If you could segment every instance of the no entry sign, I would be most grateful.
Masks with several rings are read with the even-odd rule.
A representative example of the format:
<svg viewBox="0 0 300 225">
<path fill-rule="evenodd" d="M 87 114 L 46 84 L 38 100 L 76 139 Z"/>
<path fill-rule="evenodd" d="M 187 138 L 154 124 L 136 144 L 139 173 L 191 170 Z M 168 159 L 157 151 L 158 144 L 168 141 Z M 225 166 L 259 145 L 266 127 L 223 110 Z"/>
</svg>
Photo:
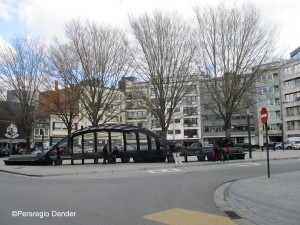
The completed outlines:
<svg viewBox="0 0 300 225">
<path fill-rule="evenodd" d="M 268 112 L 266 108 L 264 106 L 261 110 L 261 122 L 264 124 L 266 124 L 268 119 Z"/>
</svg>

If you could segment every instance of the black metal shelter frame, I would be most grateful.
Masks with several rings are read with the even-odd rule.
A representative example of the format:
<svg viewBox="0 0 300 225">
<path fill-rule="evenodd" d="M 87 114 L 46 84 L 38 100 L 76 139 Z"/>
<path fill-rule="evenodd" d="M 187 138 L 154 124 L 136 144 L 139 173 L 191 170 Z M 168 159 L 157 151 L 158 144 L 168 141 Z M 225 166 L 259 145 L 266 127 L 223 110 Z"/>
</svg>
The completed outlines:
<svg viewBox="0 0 300 225">
<path fill-rule="evenodd" d="M 83 165 L 85 159 L 94 159 L 94 163 L 98 163 L 98 159 L 103 156 L 97 150 L 97 142 L 94 143 L 95 147 L 94 146 L 95 152 L 93 153 L 84 153 L 84 145 L 85 139 L 84 135 L 93 133 L 95 136 L 97 132 L 107 132 L 108 136 L 108 143 L 111 152 L 112 142 L 112 132 L 122 133 L 123 139 L 123 149 L 125 150 L 120 153 L 122 159 L 133 157 L 136 161 L 141 162 L 150 161 L 154 161 L 160 157 L 166 157 L 168 153 L 171 146 L 175 146 L 173 142 L 166 140 L 157 134 L 147 129 L 139 127 L 133 125 L 123 124 L 100 124 L 102 125 L 92 126 L 86 127 L 76 131 L 71 134 L 71 164 L 74 164 L 74 160 L 81 159 Z M 132 133 L 135 135 L 136 143 L 136 151 L 127 151 L 127 144 L 126 134 L 129 134 Z M 73 151 L 74 139 L 79 136 L 81 137 L 81 153 L 74 153 Z M 58 148 L 66 143 L 66 139 L 63 139 L 56 144 L 52 148 L 46 155 L 52 156 Z M 144 134 L 147 139 L 147 151 L 141 151 L 140 144 L 140 134 Z M 155 140 L 155 146 L 153 146 L 151 139 Z"/>
</svg>

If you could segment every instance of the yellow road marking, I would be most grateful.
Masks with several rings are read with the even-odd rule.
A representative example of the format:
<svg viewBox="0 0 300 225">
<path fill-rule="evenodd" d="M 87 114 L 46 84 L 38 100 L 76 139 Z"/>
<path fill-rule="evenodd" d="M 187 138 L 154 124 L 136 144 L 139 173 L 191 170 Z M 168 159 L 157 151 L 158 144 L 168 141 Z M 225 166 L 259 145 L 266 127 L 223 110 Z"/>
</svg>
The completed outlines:
<svg viewBox="0 0 300 225">
<path fill-rule="evenodd" d="M 172 225 L 237 225 L 233 221 L 228 218 L 228 217 L 205 213 L 194 211 L 179 208 L 175 208 L 173 209 L 167 210 L 152 214 L 144 216 L 144 218 L 165 224 Z"/>
</svg>

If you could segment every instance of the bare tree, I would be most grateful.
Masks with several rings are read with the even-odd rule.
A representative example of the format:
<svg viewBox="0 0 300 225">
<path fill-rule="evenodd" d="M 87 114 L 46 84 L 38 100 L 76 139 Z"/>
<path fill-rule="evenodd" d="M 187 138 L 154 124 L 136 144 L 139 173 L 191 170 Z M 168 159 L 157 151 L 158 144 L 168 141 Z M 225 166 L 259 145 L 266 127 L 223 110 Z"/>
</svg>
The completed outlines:
<svg viewBox="0 0 300 225">
<path fill-rule="evenodd" d="M 37 102 L 39 91 L 43 76 L 45 51 L 43 46 L 38 39 L 29 39 L 18 37 L 12 41 L 11 45 L 2 47 L 0 50 L 0 76 L 1 84 L 3 89 L 1 93 L 1 100 L 7 100 L 7 97 L 11 97 L 13 101 L 19 102 L 21 106 L 21 113 L 14 117 L 13 119 L 17 126 L 21 128 L 24 132 L 26 137 L 26 144 L 27 152 L 30 152 L 31 136 L 34 128 L 39 123 L 39 119 L 42 116 L 37 108 Z"/>
<path fill-rule="evenodd" d="M 105 123 L 115 118 L 121 111 L 120 91 L 117 90 L 118 83 L 127 72 L 128 68 L 128 63 L 127 44 L 123 34 L 118 30 L 108 27 L 98 25 L 93 22 L 87 21 L 84 23 L 78 20 L 73 20 L 66 24 L 66 34 L 72 47 L 73 54 L 76 58 L 76 61 L 81 69 L 76 75 L 76 81 L 81 89 L 81 104 L 88 119 L 95 127 L 101 120 Z"/>
<path fill-rule="evenodd" d="M 246 94 L 250 92 L 254 84 L 263 72 L 262 65 L 273 61 L 272 57 L 274 49 L 275 37 L 275 26 L 266 22 L 261 18 L 259 10 L 253 5 L 249 4 L 231 7 L 224 3 L 214 7 L 210 6 L 202 8 L 195 8 L 198 24 L 197 28 L 198 32 L 196 36 L 198 40 L 199 49 L 197 59 L 199 70 L 205 74 L 202 78 L 203 89 L 202 90 L 202 103 L 206 105 L 224 121 L 226 132 L 226 137 L 230 138 L 231 117 L 241 107 L 243 99 L 247 98 Z M 249 103 L 244 106 L 249 107 Z"/>
<path fill-rule="evenodd" d="M 79 72 L 80 68 L 77 62 L 71 47 L 65 44 L 61 43 L 57 40 L 55 40 L 53 45 L 50 48 L 47 59 L 48 66 L 47 67 L 47 78 L 44 79 L 44 91 L 40 94 L 40 98 L 39 102 L 41 111 L 43 111 L 60 119 L 66 126 L 68 134 L 68 147 L 70 147 L 72 129 L 76 129 L 75 123 L 79 121 L 79 113 L 80 111 L 79 104 L 81 96 L 80 88 L 77 83 L 75 78 Z"/>
<path fill-rule="evenodd" d="M 178 107 L 182 99 L 189 90 L 189 85 L 195 83 L 196 78 L 193 74 L 192 61 L 196 48 L 194 43 L 190 26 L 175 13 L 164 13 L 160 11 L 154 11 L 151 15 L 147 14 L 137 17 L 130 17 L 130 24 L 136 41 L 132 55 L 134 59 L 134 66 L 135 72 L 140 78 L 149 83 L 149 88 L 146 92 L 141 90 L 138 95 L 143 101 L 143 107 L 156 118 L 162 130 L 162 137 L 167 138 L 167 131 L 176 107 Z"/>
</svg>

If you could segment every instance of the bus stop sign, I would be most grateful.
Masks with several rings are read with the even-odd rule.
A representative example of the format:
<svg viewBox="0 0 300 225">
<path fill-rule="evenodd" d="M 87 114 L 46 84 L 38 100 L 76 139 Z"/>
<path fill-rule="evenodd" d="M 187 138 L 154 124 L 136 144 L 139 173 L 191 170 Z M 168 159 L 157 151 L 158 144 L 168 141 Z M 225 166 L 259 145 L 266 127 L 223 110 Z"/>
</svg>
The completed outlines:
<svg viewBox="0 0 300 225">
<path fill-rule="evenodd" d="M 268 119 L 268 112 L 266 108 L 264 106 L 261 110 L 261 122 L 264 124 L 266 124 Z"/>
</svg>

